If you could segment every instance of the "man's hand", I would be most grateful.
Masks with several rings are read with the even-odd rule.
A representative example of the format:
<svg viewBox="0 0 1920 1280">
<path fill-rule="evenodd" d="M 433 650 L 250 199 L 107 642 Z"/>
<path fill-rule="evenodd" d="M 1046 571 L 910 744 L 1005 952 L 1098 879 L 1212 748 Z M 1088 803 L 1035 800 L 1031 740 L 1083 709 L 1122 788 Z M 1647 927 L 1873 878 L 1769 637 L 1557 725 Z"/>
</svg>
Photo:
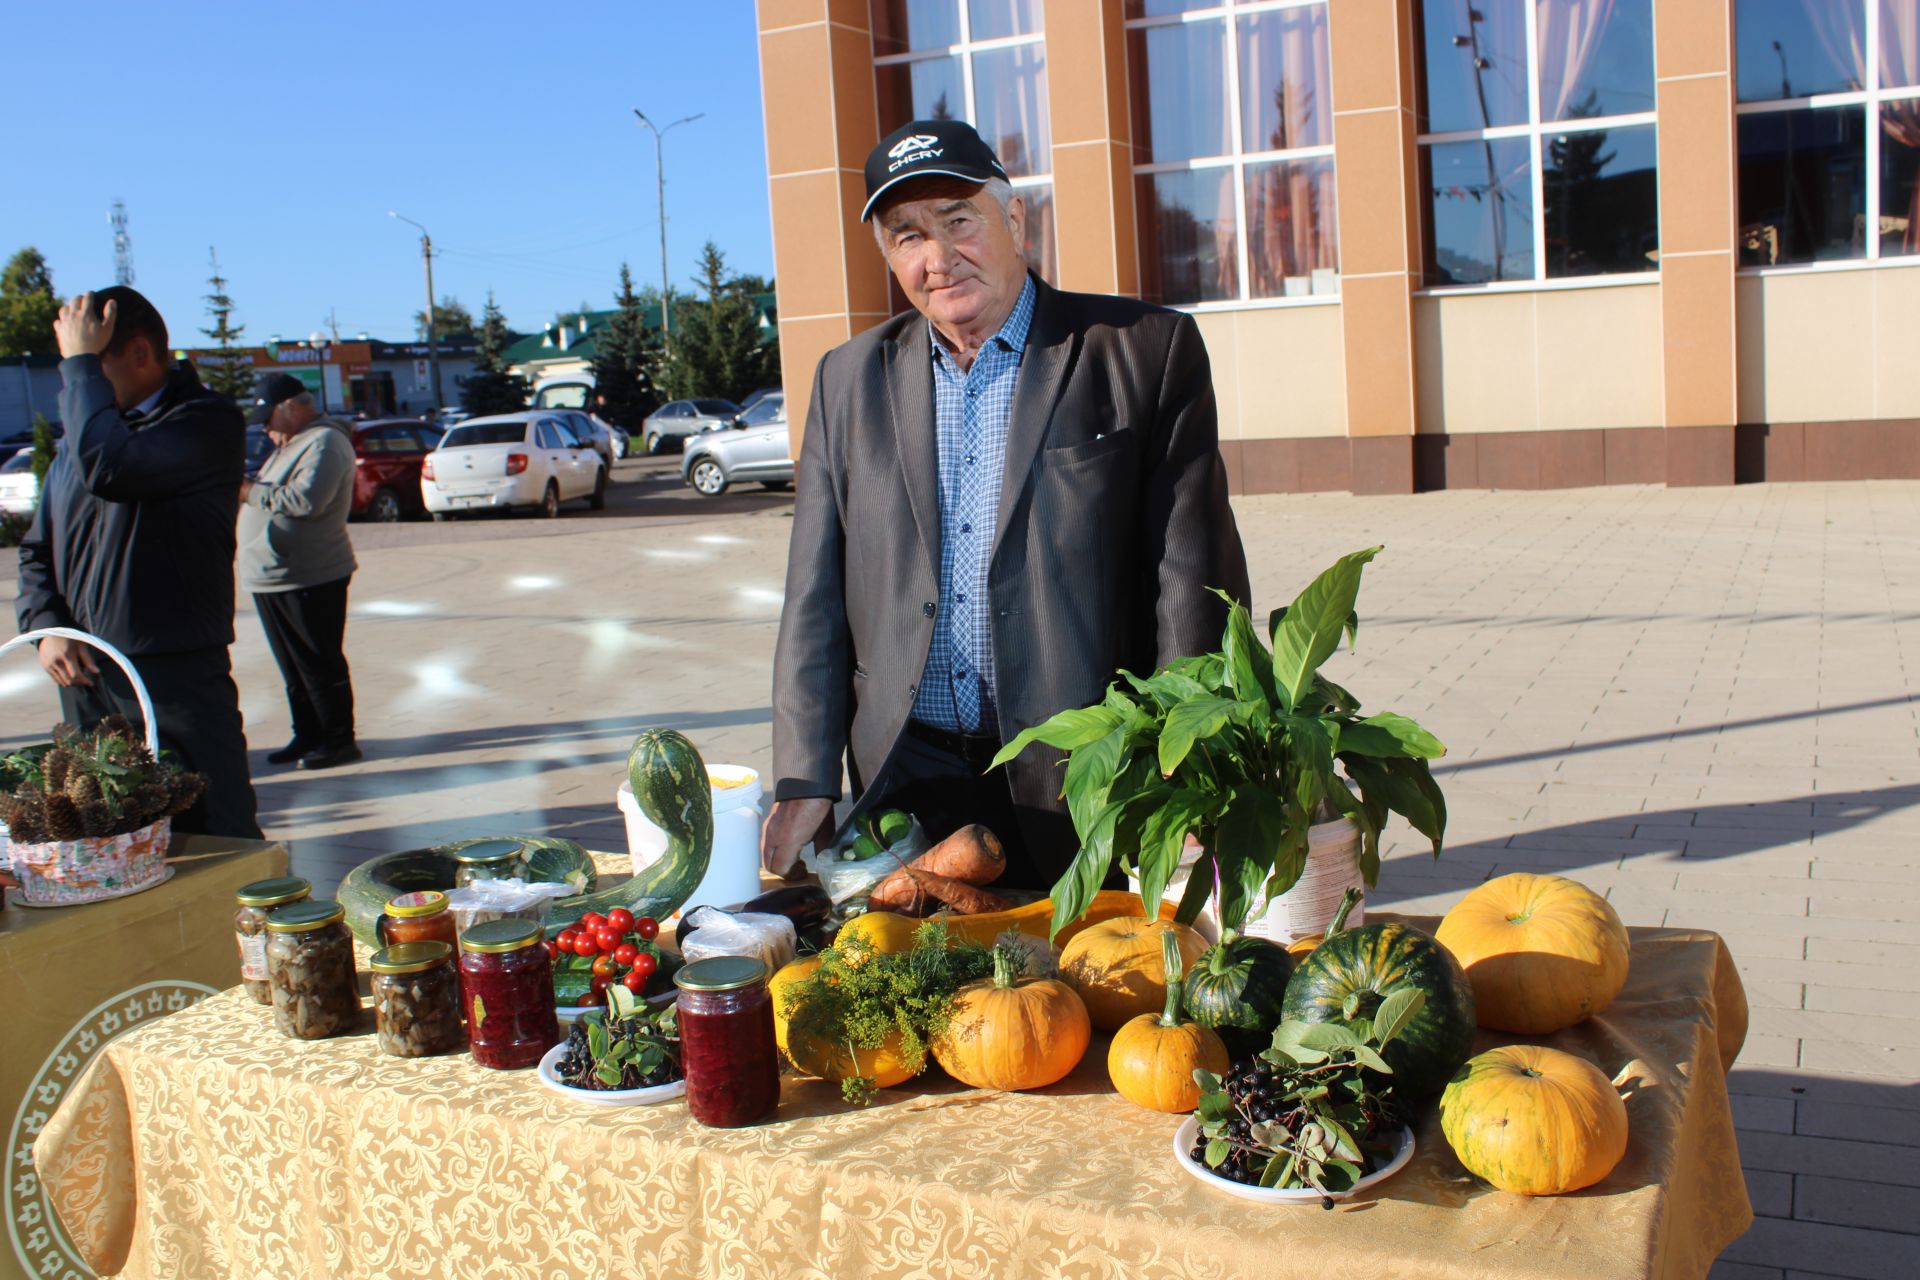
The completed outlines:
<svg viewBox="0 0 1920 1280">
<path fill-rule="evenodd" d="M 117 316 L 117 304 L 109 299 L 100 315 L 95 317 L 90 308 L 91 294 L 84 293 L 75 297 L 62 306 L 54 325 L 56 339 L 62 358 L 68 358 L 83 354 L 100 355 L 110 343 Z"/>
<path fill-rule="evenodd" d="M 38 643 L 38 660 L 58 686 L 63 687 L 92 687 L 92 678 L 98 672 L 89 647 L 81 642 L 64 637 L 55 636 L 41 639 Z"/>
<path fill-rule="evenodd" d="M 815 842 L 817 847 L 831 837 L 833 802 L 825 797 L 803 797 L 774 802 L 763 829 L 761 853 L 763 868 L 776 875 L 790 878 L 797 869 L 801 848 L 809 841 Z"/>
</svg>

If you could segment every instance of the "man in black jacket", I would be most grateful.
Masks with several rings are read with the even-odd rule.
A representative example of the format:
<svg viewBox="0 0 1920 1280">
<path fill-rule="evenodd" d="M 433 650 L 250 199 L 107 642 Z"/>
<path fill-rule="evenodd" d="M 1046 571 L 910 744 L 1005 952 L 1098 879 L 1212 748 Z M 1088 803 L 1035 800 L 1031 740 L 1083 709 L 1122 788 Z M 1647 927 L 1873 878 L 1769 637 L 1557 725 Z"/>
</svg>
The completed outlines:
<svg viewBox="0 0 1920 1280">
<path fill-rule="evenodd" d="M 171 363 L 165 322 L 149 301 L 130 287 L 118 286 L 76 298 L 63 307 L 54 328 L 62 354 L 64 440 L 45 478 L 41 502 L 19 552 L 18 620 L 22 630 L 74 627 L 105 640 L 129 656 L 151 696 L 162 747 L 209 780 L 206 798 L 174 823 L 182 831 L 257 838 L 260 834 L 229 650 L 233 640 L 235 523 L 245 466 L 245 424 L 237 406 L 202 385 L 189 362 Z M 138 722 L 136 697 L 123 673 L 79 642 L 57 637 L 39 641 L 38 659 L 60 689 L 64 718 L 84 726 L 116 711 Z"/>
</svg>

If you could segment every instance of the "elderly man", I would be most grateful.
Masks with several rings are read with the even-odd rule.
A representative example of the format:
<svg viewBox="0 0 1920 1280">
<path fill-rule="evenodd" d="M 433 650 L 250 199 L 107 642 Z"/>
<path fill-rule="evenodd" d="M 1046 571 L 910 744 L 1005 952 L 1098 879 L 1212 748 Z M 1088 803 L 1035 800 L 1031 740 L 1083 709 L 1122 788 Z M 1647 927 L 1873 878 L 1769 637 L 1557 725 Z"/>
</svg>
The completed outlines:
<svg viewBox="0 0 1920 1280">
<path fill-rule="evenodd" d="M 46 479 L 44 496 L 19 551 L 17 614 L 21 630 L 72 627 L 108 641 L 128 656 L 152 698 L 161 746 L 209 781 L 203 801 L 174 821 L 175 830 L 241 837 L 260 836 L 229 649 L 233 639 L 236 496 L 245 468 L 245 428 L 236 405 L 202 385 L 189 362 L 172 362 L 165 321 L 147 299 L 132 288 L 117 286 L 77 297 L 62 308 L 55 328 L 62 359 L 64 439 Z M 40 662 L 59 688 L 64 717 L 84 726 L 115 712 L 139 721 L 137 697 L 119 669 L 76 641 L 53 636 L 37 643 Z"/>
<path fill-rule="evenodd" d="M 786 874 L 806 841 L 827 835 L 845 758 L 860 809 L 882 802 L 912 810 L 936 838 L 969 821 L 985 822 L 1008 846 L 1006 885 L 1047 888 L 1064 873 L 1079 845 L 1061 799 L 1059 752 L 1036 747 L 1002 772 L 984 773 L 1002 742 L 1064 708 L 1097 702 L 1119 667 L 1139 671 L 1218 644 L 1227 606 L 1210 588 L 1248 597 L 1245 557 L 1230 509 L 1206 351 L 1190 317 L 1125 298 L 1059 293 L 1030 274 L 1023 257 L 1026 210 L 992 151 L 964 122 L 916 120 L 883 139 L 866 161 L 867 207 L 882 253 L 914 310 L 829 351 L 818 365 L 797 473 L 797 501 L 773 683 L 774 805 L 763 833 L 763 864 Z"/>
<path fill-rule="evenodd" d="M 264 382 L 250 421 L 265 428 L 276 449 L 262 465 L 258 480 L 242 482 L 239 539 L 240 584 L 253 595 L 257 615 L 283 677 L 292 719 L 291 741 L 267 760 L 311 770 L 330 768 L 362 758 L 355 739 L 353 693 L 344 642 L 349 582 L 357 565 L 347 530 L 355 480 L 355 452 L 348 424 L 320 414 L 303 383 L 288 374 L 274 374 Z"/>
</svg>

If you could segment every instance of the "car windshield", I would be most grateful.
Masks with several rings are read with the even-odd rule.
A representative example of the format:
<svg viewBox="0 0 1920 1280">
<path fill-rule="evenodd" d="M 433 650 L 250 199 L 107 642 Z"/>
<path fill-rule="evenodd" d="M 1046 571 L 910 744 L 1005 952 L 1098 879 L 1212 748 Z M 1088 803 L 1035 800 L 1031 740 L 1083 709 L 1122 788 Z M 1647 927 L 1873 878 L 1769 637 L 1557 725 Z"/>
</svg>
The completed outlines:
<svg viewBox="0 0 1920 1280">
<path fill-rule="evenodd" d="M 740 415 L 739 422 L 744 426 L 760 426 L 769 424 L 780 419 L 783 412 L 783 398 L 777 395 L 766 397 L 754 403 Z"/>
<path fill-rule="evenodd" d="M 724 400 L 700 400 L 693 403 L 700 414 L 711 415 L 732 416 L 739 412 L 737 407 L 732 402 Z"/>
<path fill-rule="evenodd" d="M 0 465 L 0 474 L 16 473 L 30 470 L 32 462 L 32 450 L 28 448 L 20 451 Z"/>
<path fill-rule="evenodd" d="M 524 443 L 528 425 L 523 421 L 464 424 L 450 429 L 439 445 L 442 450 L 489 445 Z"/>
<path fill-rule="evenodd" d="M 586 406 L 589 390 L 584 384 L 561 384 L 543 388 L 536 394 L 534 407 L 548 409 L 581 409 Z"/>
</svg>

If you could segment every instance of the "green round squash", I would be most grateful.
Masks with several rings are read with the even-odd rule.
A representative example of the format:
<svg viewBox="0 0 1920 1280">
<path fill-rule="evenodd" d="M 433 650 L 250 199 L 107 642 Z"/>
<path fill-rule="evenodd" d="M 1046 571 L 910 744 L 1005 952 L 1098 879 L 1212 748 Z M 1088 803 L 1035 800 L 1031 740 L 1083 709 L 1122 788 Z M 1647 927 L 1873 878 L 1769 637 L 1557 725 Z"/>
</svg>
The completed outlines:
<svg viewBox="0 0 1920 1280">
<path fill-rule="evenodd" d="M 1408 986 L 1425 992 L 1425 1005 L 1383 1052 L 1398 1090 L 1413 1098 L 1436 1095 L 1473 1050 L 1476 1028 L 1473 990 L 1463 969 L 1450 952 L 1431 935 L 1397 922 L 1372 924 L 1332 934 L 1302 961 L 1288 983 L 1283 1009 L 1285 1019 L 1312 1022 L 1334 1022 L 1372 1016 L 1383 998 Z"/>
<path fill-rule="evenodd" d="M 1212 946 L 1189 968 L 1183 986 L 1183 1003 L 1191 1020 L 1216 1031 L 1235 1059 L 1251 1056 L 1270 1045 L 1273 1029 L 1279 1025 L 1294 960 L 1285 948 L 1262 938 L 1243 936 Z"/>
</svg>

